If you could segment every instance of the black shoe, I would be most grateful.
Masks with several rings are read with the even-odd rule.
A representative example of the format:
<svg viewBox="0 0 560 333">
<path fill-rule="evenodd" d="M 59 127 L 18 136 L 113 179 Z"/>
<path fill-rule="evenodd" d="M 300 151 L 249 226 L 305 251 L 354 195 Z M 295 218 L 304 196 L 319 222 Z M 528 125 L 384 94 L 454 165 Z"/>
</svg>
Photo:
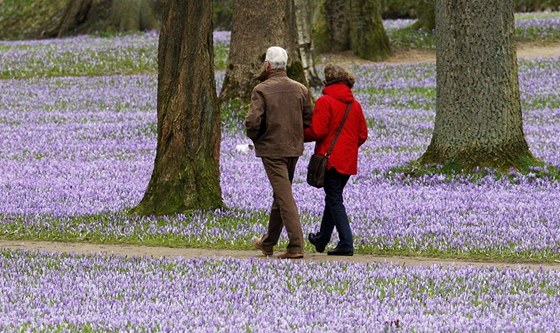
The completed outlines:
<svg viewBox="0 0 560 333">
<path fill-rule="evenodd" d="M 327 255 L 339 256 L 353 256 L 354 252 L 353 250 L 344 250 L 336 248 L 332 249 L 334 250 L 328 251 Z"/>
<path fill-rule="evenodd" d="M 308 238 L 309 242 L 313 245 L 318 253 L 323 253 L 325 249 L 325 246 L 319 246 L 318 243 L 317 235 L 313 233 L 309 233 Z"/>
</svg>

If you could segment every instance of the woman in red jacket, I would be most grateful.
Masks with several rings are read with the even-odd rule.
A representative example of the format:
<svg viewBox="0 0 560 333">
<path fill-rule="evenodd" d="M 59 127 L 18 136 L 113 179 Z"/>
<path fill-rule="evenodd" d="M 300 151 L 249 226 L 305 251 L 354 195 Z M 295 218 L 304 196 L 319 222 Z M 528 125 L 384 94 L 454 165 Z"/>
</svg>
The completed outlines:
<svg viewBox="0 0 560 333">
<path fill-rule="evenodd" d="M 339 236 L 339 244 L 327 255 L 337 255 L 352 256 L 354 252 L 353 237 L 343 200 L 343 194 L 344 188 L 350 176 L 357 174 L 358 147 L 366 141 L 368 134 L 367 124 L 360 103 L 354 99 L 351 89 L 355 81 L 354 76 L 339 66 L 328 64 L 324 70 L 325 77 L 323 94 L 317 101 L 313 113 L 311 124 L 305 131 L 305 142 L 316 141 L 315 153 L 325 155 L 331 144 L 341 123 L 348 105 L 351 104 L 348 116 L 328 160 L 324 186 L 325 196 L 325 205 L 319 233 L 309 233 L 308 239 L 315 247 L 316 251 L 322 253 L 329 242 L 335 226 Z"/>
</svg>

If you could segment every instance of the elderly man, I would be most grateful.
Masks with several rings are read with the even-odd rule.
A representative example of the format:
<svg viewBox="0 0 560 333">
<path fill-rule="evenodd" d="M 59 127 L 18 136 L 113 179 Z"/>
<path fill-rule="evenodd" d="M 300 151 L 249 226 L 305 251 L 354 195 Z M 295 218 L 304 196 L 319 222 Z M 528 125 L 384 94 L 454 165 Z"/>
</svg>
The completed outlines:
<svg viewBox="0 0 560 333">
<path fill-rule="evenodd" d="M 263 72 L 259 78 L 260 82 L 252 91 L 251 102 L 249 112 L 245 120 L 247 135 L 253 142 L 256 156 L 261 158 L 273 191 L 273 201 L 270 214 L 267 233 L 263 236 L 253 238 L 253 246 L 267 256 L 273 255 L 273 248 L 278 242 L 282 229 L 286 228 L 289 240 L 286 252 L 278 256 L 282 259 L 304 258 L 304 239 L 297 206 L 292 194 L 292 182 L 298 157 L 303 154 L 304 144 L 304 128 L 309 126 L 312 114 L 311 98 L 308 89 L 302 84 L 287 77 L 286 68 L 288 58 L 287 53 L 282 47 L 274 46 L 267 49 Z"/>
</svg>

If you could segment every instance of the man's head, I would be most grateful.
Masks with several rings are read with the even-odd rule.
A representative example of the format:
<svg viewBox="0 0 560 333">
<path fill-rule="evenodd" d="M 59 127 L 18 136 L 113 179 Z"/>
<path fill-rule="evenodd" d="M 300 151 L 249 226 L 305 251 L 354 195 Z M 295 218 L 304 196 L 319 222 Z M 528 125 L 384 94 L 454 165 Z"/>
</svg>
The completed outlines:
<svg viewBox="0 0 560 333">
<path fill-rule="evenodd" d="M 271 67 L 266 69 L 286 69 L 287 62 L 288 58 L 287 52 L 283 48 L 276 46 L 272 46 L 267 49 L 265 60 Z"/>
</svg>

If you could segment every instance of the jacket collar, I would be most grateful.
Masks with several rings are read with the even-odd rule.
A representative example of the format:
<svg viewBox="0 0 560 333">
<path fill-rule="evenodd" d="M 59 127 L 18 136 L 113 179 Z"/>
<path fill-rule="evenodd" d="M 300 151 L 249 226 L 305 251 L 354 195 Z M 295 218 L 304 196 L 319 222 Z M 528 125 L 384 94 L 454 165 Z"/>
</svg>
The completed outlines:
<svg viewBox="0 0 560 333">
<path fill-rule="evenodd" d="M 257 77 L 258 80 L 262 82 L 272 77 L 286 77 L 287 75 L 286 70 L 282 69 L 270 69 L 272 70 L 264 71 Z"/>
</svg>

